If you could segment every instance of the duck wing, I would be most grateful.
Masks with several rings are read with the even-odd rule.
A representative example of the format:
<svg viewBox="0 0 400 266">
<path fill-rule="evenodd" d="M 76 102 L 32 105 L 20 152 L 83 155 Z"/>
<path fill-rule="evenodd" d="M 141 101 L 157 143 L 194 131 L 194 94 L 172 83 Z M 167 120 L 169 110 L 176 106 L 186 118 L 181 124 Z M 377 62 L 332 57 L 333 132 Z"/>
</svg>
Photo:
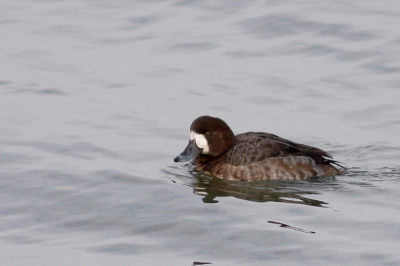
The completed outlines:
<svg viewBox="0 0 400 266">
<path fill-rule="evenodd" d="M 330 154 L 320 149 L 310 146 L 293 142 L 289 140 L 276 136 L 277 135 L 261 132 L 248 132 L 236 136 L 237 140 L 236 145 L 229 150 L 224 156 L 224 160 L 225 162 L 236 166 L 245 165 L 266 160 L 272 158 L 291 156 L 305 156 L 313 159 L 318 164 L 324 164 L 335 163 Z"/>
</svg>

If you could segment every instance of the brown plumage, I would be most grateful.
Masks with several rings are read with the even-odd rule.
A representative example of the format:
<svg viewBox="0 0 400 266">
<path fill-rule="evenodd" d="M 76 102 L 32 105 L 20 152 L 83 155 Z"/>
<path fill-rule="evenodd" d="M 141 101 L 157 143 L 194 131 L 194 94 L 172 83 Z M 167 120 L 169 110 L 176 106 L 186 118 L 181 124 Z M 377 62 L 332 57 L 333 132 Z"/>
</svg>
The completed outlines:
<svg viewBox="0 0 400 266">
<path fill-rule="evenodd" d="M 301 180 L 314 177 L 331 176 L 339 175 L 345 172 L 338 169 L 333 164 L 340 166 L 332 159 L 331 155 L 320 149 L 302 144 L 300 144 L 284 139 L 272 134 L 260 132 L 250 132 L 241 134 L 234 136 L 233 132 L 225 122 L 220 119 L 207 116 L 203 116 L 196 119 L 192 124 L 190 128 L 193 136 L 200 136 L 206 139 L 207 147 L 198 137 L 188 144 L 198 149 L 197 154 L 193 158 L 193 163 L 198 171 L 218 177 L 230 180 L 241 180 L 245 181 L 262 180 Z M 181 161 L 181 155 L 175 158 L 175 161 Z M 184 153 L 192 150 L 185 149 Z M 198 147 L 201 143 L 202 147 Z"/>
</svg>

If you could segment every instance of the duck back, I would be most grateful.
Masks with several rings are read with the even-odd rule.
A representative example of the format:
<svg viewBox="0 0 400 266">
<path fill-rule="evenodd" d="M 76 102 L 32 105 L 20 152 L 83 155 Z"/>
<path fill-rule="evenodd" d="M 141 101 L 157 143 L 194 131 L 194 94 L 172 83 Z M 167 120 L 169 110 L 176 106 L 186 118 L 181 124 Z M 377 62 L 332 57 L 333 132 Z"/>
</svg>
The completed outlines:
<svg viewBox="0 0 400 266">
<path fill-rule="evenodd" d="M 256 180 L 273 180 L 277 179 L 286 180 L 301 180 L 319 176 L 332 176 L 344 173 L 331 164 L 335 164 L 330 154 L 320 149 L 308 145 L 300 144 L 284 139 L 272 134 L 260 132 L 248 132 L 236 136 L 236 144 L 231 147 L 228 151 L 217 159 L 210 161 L 205 158 L 203 164 L 200 159 L 197 165 L 205 172 L 218 177 L 230 180 L 245 180 L 249 181 Z"/>
</svg>

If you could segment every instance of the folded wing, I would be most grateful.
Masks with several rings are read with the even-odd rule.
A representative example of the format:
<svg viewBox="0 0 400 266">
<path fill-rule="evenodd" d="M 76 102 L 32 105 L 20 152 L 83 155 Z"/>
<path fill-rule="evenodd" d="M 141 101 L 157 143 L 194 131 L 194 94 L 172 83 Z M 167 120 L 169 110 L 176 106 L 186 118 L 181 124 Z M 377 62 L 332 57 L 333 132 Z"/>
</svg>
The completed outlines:
<svg viewBox="0 0 400 266">
<path fill-rule="evenodd" d="M 237 140 L 237 144 L 226 154 L 224 160 L 225 162 L 235 166 L 246 165 L 266 160 L 270 158 L 275 158 L 291 156 L 305 156 L 314 160 L 316 164 L 323 164 L 336 163 L 330 158 L 332 158 L 330 154 L 320 149 L 310 146 L 293 142 L 282 138 L 272 134 L 260 132 L 248 132 L 236 136 Z"/>
</svg>

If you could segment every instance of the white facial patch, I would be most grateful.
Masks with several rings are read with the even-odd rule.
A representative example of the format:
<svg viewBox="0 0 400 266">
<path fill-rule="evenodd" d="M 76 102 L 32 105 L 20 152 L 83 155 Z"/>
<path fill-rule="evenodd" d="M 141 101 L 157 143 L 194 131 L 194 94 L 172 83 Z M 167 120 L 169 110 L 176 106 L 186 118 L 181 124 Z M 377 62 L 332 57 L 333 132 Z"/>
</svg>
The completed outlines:
<svg viewBox="0 0 400 266">
<path fill-rule="evenodd" d="M 196 144 L 199 148 L 203 149 L 202 154 L 207 154 L 209 152 L 209 148 L 207 140 L 203 134 L 199 134 L 192 131 L 190 133 L 190 140 L 195 140 Z"/>
</svg>

